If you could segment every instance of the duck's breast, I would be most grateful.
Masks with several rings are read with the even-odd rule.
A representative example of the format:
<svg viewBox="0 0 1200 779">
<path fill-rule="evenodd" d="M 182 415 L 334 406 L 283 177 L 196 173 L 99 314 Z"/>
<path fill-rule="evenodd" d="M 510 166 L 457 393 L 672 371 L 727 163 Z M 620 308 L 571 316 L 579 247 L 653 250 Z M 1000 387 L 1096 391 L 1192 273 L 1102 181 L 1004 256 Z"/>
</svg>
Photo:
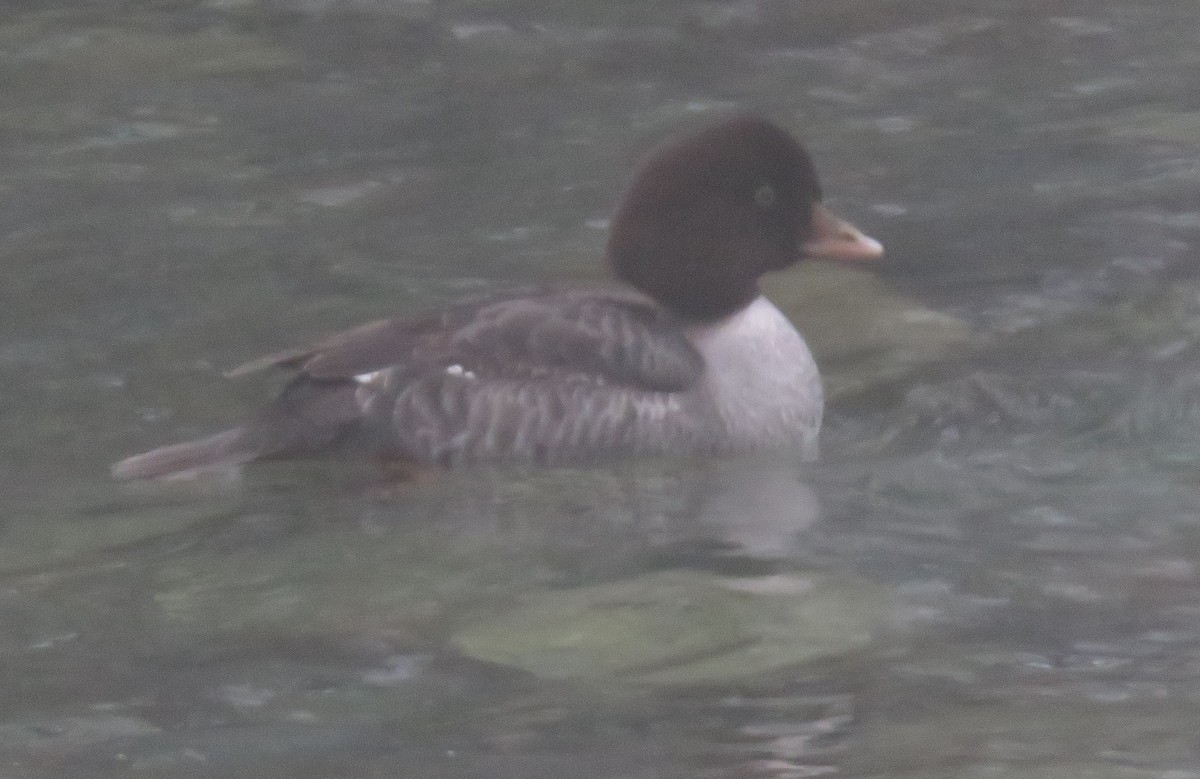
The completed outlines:
<svg viewBox="0 0 1200 779">
<path fill-rule="evenodd" d="M 823 413 L 823 392 L 818 368 L 804 339 L 787 318 L 766 297 L 759 297 L 743 310 L 717 323 L 695 327 L 689 334 L 705 362 L 705 375 L 694 392 L 709 408 L 721 427 L 716 449 L 737 452 L 795 451 L 805 459 L 815 459 L 818 451 L 817 440 Z"/>
</svg>

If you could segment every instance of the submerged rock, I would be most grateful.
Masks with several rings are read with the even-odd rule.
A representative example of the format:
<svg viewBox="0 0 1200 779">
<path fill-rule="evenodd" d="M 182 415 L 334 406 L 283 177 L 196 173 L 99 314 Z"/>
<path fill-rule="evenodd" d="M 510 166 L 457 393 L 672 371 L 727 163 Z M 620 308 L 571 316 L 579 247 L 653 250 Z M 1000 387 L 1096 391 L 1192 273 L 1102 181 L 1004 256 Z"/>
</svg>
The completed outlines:
<svg viewBox="0 0 1200 779">
<path fill-rule="evenodd" d="M 838 265 L 812 263 L 796 271 L 767 279 L 767 293 L 798 326 L 818 358 L 826 383 L 826 398 L 835 399 L 904 377 L 916 369 L 952 357 L 962 357 L 984 342 L 962 319 L 928 308 L 887 288 L 887 283 L 868 271 Z M 854 306 L 845 305 L 848 300 L 854 300 Z"/>
<path fill-rule="evenodd" d="M 535 595 L 514 609 L 463 628 L 454 635 L 451 643 L 469 657 L 517 667 L 546 678 L 621 678 L 652 683 L 697 683 L 729 681 L 813 661 L 837 658 L 866 648 L 887 601 L 882 590 L 858 579 L 820 574 L 753 579 L 730 579 L 693 571 L 675 571 L 647 575 L 623 581 Z"/>
</svg>

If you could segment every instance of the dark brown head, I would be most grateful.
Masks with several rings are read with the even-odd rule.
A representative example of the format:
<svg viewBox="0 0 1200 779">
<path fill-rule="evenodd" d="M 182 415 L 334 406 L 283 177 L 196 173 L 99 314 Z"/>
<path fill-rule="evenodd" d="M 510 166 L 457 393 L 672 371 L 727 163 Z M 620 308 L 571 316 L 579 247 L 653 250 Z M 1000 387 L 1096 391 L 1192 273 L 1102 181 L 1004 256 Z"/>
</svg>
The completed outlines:
<svg viewBox="0 0 1200 779">
<path fill-rule="evenodd" d="M 729 119 L 685 138 L 668 143 L 653 151 L 633 180 L 613 217 L 607 255 L 616 275 L 659 301 L 664 307 L 685 318 L 702 321 L 720 318 L 741 309 L 759 295 L 758 281 L 763 273 L 788 267 L 806 257 L 865 259 L 881 256 L 883 248 L 820 205 L 822 196 L 816 170 L 807 152 L 790 134 L 761 117 L 747 115 Z"/>
</svg>

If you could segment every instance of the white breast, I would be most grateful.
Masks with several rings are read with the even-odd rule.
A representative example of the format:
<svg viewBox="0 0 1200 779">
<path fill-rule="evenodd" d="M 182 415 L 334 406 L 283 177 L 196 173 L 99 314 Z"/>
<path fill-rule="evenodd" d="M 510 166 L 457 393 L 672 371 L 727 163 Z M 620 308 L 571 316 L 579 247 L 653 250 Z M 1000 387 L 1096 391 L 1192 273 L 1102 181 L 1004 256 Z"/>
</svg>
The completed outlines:
<svg viewBox="0 0 1200 779">
<path fill-rule="evenodd" d="M 737 451 L 796 451 L 806 459 L 815 459 L 823 409 L 823 395 L 818 368 L 807 345 L 800 334 L 781 312 L 764 297 L 759 297 L 743 310 L 717 323 L 696 328 L 690 335 L 706 362 L 705 378 L 700 391 L 712 405 L 724 428 L 721 447 Z"/>
</svg>

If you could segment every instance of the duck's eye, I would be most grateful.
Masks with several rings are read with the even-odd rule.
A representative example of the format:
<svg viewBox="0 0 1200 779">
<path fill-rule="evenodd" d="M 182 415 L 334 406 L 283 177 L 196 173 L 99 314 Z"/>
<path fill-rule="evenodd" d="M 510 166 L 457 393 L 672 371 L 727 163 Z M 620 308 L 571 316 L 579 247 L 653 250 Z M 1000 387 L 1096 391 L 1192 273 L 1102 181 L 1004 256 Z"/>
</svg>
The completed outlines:
<svg viewBox="0 0 1200 779">
<path fill-rule="evenodd" d="M 772 207 L 776 201 L 776 192 L 773 186 L 769 184 L 763 184 L 756 189 L 754 195 L 754 199 L 759 206 L 765 209 Z"/>
</svg>

